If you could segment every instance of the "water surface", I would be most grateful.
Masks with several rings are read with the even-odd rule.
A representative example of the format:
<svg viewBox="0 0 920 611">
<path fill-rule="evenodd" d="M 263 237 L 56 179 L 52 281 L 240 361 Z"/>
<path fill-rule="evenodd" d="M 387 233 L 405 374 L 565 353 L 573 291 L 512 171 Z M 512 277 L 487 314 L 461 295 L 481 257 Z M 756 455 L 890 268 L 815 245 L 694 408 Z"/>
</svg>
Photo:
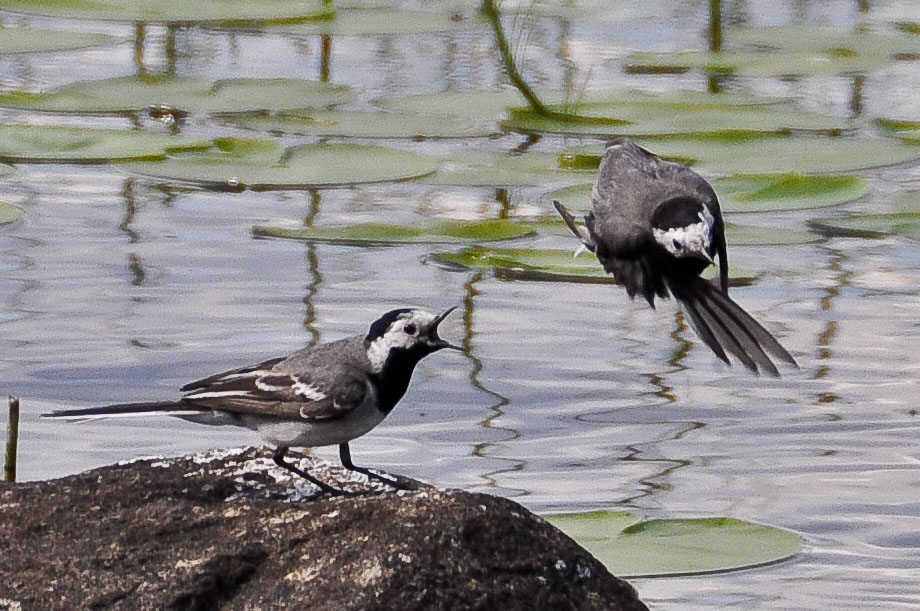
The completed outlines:
<svg viewBox="0 0 920 611">
<path fill-rule="evenodd" d="M 917 430 L 920 246 L 907 238 L 833 238 L 802 246 L 729 246 L 733 264 L 760 274 L 755 285 L 733 289 L 734 297 L 778 336 L 802 365 L 777 381 L 721 365 L 684 325 L 672 302 L 653 311 L 610 285 L 510 281 L 442 268 L 429 260 L 430 246 L 356 248 L 250 237 L 253 225 L 333 225 L 535 215 L 551 209 L 540 196 L 553 185 L 511 189 L 504 205 L 494 190 L 407 183 L 318 191 L 218 193 L 170 187 L 105 166 L 21 165 L 2 182 L 4 199 L 25 209 L 25 220 L 0 228 L 0 391 L 23 397 L 19 468 L 22 481 L 57 477 L 141 455 L 170 455 L 259 442 L 252 433 L 149 419 L 72 425 L 37 420 L 37 414 L 53 409 L 169 397 L 187 380 L 355 333 L 392 306 L 463 307 L 444 326 L 444 335 L 469 346 L 467 353 L 440 353 L 422 361 L 407 397 L 384 425 L 352 444 L 355 460 L 446 485 L 511 497 L 537 512 L 619 508 L 654 517 L 727 516 L 789 528 L 806 539 L 805 553 L 779 565 L 721 575 L 634 580 L 643 598 L 655 609 L 917 609 L 920 605 L 920 477 Z M 648 76 L 624 74 L 619 64 L 631 50 L 705 49 L 706 2 L 668 2 L 652 16 L 640 4 L 602 20 L 546 18 L 530 22 L 525 70 L 537 87 L 639 87 L 651 91 L 708 87 L 704 75 Z M 358 109 L 381 97 L 506 86 L 489 29 L 480 27 L 454 33 L 333 37 L 331 81 L 359 88 Z M 319 77 L 321 42 L 318 36 L 182 28 L 177 33 L 176 71 L 182 75 Z M 130 42 L 109 48 L 0 58 L 0 87 L 38 91 L 85 79 L 129 75 L 137 70 Z M 793 107 L 852 117 L 854 77 L 740 78 L 726 83 L 732 92 L 790 96 Z M 861 78 L 859 115 L 920 119 L 916 95 L 920 63 L 895 61 Z M 874 186 L 870 196 L 840 209 L 748 215 L 730 220 L 806 232 L 808 219 L 880 206 L 893 195 L 920 187 L 920 172 L 916 164 L 861 172 Z M 728 20 L 749 25 L 874 21 L 849 2 L 727 2 Z M 526 138 L 507 133 L 500 137 L 387 145 L 431 152 L 513 150 Z M 127 126 L 127 120 L 53 116 L 4 110 L 5 120 Z M 212 137 L 237 132 L 209 117 L 192 117 L 182 133 Z M 151 70 L 164 70 L 164 28 L 150 28 L 146 63 Z M 545 234 L 514 245 L 571 249 L 573 239 Z M 532 150 L 555 152 L 595 140 L 544 138 Z M 65 28 L 75 22 L 4 15 L 4 23 Z M 133 27 L 85 22 L 79 26 L 132 38 Z M 879 12 L 911 3 L 870 3 Z M 316 452 L 334 459 L 334 448 Z"/>
</svg>

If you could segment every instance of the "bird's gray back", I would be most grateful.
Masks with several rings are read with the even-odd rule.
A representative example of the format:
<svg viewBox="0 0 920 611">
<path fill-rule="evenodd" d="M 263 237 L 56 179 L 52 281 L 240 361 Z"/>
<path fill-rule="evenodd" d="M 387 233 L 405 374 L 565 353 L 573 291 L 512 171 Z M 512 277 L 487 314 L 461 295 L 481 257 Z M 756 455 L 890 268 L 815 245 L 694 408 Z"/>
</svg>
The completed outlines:
<svg viewBox="0 0 920 611">
<path fill-rule="evenodd" d="M 305 375 L 314 385 L 327 392 L 335 385 L 337 381 L 365 374 L 370 371 L 370 364 L 367 358 L 363 336 L 358 335 L 319 345 L 302 349 L 279 362 L 272 368 L 273 372 L 297 375 Z"/>
<path fill-rule="evenodd" d="M 715 193 L 704 179 L 684 165 L 663 160 L 648 152 L 629 140 L 619 140 L 610 144 L 606 150 L 592 194 L 592 207 L 597 221 L 603 224 L 608 217 L 618 217 L 642 227 L 649 227 L 653 213 L 660 203 L 678 197 L 690 197 L 703 202 L 709 207 L 714 216 L 718 216 L 718 203 Z"/>
</svg>

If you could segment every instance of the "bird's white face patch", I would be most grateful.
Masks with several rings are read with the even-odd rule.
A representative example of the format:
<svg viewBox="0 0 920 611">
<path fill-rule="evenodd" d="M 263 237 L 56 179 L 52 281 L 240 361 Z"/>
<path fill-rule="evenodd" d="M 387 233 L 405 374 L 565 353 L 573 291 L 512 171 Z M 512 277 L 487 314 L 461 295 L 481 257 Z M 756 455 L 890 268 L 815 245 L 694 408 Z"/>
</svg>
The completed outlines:
<svg viewBox="0 0 920 611">
<path fill-rule="evenodd" d="M 695 257 L 704 259 L 712 263 L 713 261 L 711 253 L 714 219 L 708 209 L 704 206 L 699 214 L 700 222 L 681 227 L 664 230 L 656 228 L 652 230 L 654 239 L 672 255 L 679 258 L 688 257 Z"/>
<path fill-rule="evenodd" d="M 382 371 L 391 350 L 395 348 L 408 349 L 417 344 L 427 340 L 418 338 L 421 332 L 427 336 L 427 331 L 436 319 L 436 314 L 423 310 L 412 310 L 401 315 L 392 322 L 384 334 L 371 342 L 367 349 L 367 355 L 374 373 Z"/>
</svg>

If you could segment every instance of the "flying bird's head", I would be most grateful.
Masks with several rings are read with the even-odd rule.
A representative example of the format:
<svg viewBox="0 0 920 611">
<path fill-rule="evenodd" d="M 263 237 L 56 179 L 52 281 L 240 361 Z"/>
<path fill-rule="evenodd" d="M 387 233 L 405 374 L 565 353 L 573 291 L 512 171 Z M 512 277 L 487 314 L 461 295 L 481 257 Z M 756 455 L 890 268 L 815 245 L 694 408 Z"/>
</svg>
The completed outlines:
<svg viewBox="0 0 920 611">
<path fill-rule="evenodd" d="M 452 307 L 439 314 L 421 309 L 398 309 L 388 312 L 372 324 L 365 338 L 365 347 L 373 369 L 378 372 L 385 368 L 389 359 L 396 358 L 406 358 L 416 363 L 427 355 L 444 348 L 462 349 L 441 338 L 438 334 L 438 328 L 442 321 L 456 308 Z"/>
<path fill-rule="evenodd" d="M 713 265 L 715 220 L 707 207 L 697 199 L 686 197 L 677 197 L 666 201 L 659 205 L 652 217 L 652 232 L 656 242 L 675 258 L 697 258 Z"/>
</svg>

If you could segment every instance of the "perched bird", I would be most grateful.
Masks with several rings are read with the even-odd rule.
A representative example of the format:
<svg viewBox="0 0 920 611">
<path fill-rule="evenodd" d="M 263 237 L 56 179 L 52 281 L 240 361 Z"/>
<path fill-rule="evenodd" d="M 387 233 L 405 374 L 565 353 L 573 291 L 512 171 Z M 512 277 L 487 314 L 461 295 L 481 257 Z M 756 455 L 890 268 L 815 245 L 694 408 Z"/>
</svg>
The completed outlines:
<svg viewBox="0 0 920 611">
<path fill-rule="evenodd" d="M 283 459 L 289 448 L 338 445 L 343 466 L 394 486 L 394 481 L 352 464 L 348 443 L 379 425 L 402 398 L 408 387 L 414 368 L 422 358 L 443 348 L 462 349 L 438 337 L 438 326 L 456 307 L 437 314 L 421 309 L 397 309 L 386 313 L 371 325 L 368 333 L 300 350 L 286 357 L 275 358 L 253 365 L 220 373 L 185 385 L 180 390 L 187 393 L 178 400 L 121 404 L 82 409 L 54 411 L 44 417 L 78 420 L 123 416 L 170 415 L 201 424 L 242 426 L 258 431 L 267 442 L 275 446 L 273 459 L 276 464 L 305 478 L 325 492 L 335 494 L 343 493 Z"/>
<path fill-rule="evenodd" d="M 573 215 L 557 200 L 553 205 L 587 250 L 594 252 L 606 271 L 624 288 L 632 299 L 639 293 L 654 308 L 654 297 L 667 298 L 670 292 L 683 306 L 700 338 L 723 361 L 729 364 L 728 352 L 753 372 L 763 371 L 778 377 L 778 370 L 768 354 L 797 367 L 795 360 L 770 333 L 728 296 L 728 264 L 723 220 L 716 193 L 703 178 L 684 165 L 663 160 L 627 139 L 618 139 L 608 143 L 591 196 L 592 209 L 585 217 L 585 226 L 577 225 Z M 718 256 L 720 288 L 699 276 Z"/>
</svg>

